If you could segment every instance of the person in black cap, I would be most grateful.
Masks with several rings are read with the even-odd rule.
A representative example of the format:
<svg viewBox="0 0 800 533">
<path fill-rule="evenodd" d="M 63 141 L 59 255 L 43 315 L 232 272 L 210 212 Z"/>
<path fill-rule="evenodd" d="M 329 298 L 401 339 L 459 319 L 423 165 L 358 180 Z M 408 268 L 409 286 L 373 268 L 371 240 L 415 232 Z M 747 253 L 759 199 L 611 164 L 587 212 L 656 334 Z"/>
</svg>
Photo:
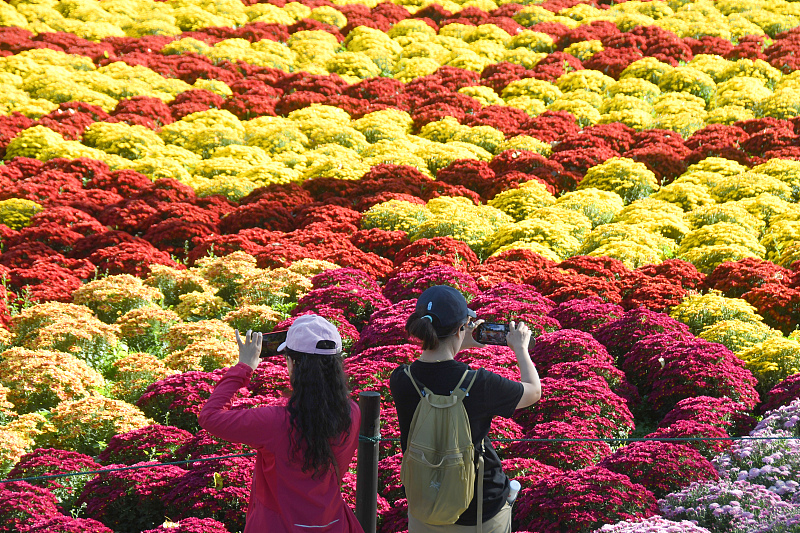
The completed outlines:
<svg viewBox="0 0 800 533">
<path fill-rule="evenodd" d="M 532 405 L 542 396 L 538 374 L 528 352 L 531 331 L 524 323 L 511 321 L 506 343 L 516 355 L 521 377 L 519 382 L 510 380 L 484 369 L 479 369 L 473 385 L 463 403 L 469 419 L 472 438 L 476 450 L 483 450 L 484 464 L 483 495 L 477 494 L 469 506 L 453 525 L 432 525 L 421 522 L 413 516 L 413 509 L 409 509 L 409 533 L 437 532 L 442 533 L 468 533 L 477 529 L 477 499 L 480 495 L 483 500 L 482 533 L 509 533 L 511 529 L 511 506 L 506 502 L 510 491 L 509 480 L 502 470 L 501 462 L 488 437 L 492 418 L 496 416 L 511 418 L 516 410 Z M 448 395 L 457 385 L 468 365 L 454 360 L 456 355 L 461 349 L 484 346 L 473 339 L 472 331 L 481 321 L 473 321 L 476 315 L 459 291 L 449 286 L 440 285 L 428 288 L 419 296 L 415 311 L 406 321 L 407 334 L 422 340 L 422 354 L 410 366 L 411 375 L 435 394 Z M 393 371 L 390 380 L 391 391 L 396 408 L 401 435 L 401 449 L 405 453 L 411 421 L 420 398 L 417 391 L 401 365 Z"/>
</svg>

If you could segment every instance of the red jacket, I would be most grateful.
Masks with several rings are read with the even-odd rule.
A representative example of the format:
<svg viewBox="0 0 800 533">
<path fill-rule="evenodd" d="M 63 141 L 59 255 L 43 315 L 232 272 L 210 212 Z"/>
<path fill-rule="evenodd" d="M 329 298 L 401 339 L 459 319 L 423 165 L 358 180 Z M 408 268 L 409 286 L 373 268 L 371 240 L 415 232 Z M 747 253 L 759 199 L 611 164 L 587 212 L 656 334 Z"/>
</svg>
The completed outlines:
<svg viewBox="0 0 800 533">
<path fill-rule="evenodd" d="M 247 386 L 253 370 L 243 362 L 230 368 L 213 392 L 198 417 L 200 426 L 212 434 L 227 441 L 243 443 L 256 448 L 257 456 L 244 533 L 310 533 L 364 533 L 349 506 L 343 501 L 340 490 L 341 480 L 332 469 L 320 478 L 312 479 L 311 474 L 301 471 L 301 465 L 291 459 L 291 446 L 289 438 L 289 414 L 285 407 L 269 406 L 240 410 L 229 410 L 232 398 L 239 388 Z M 357 404 L 353 402 L 350 432 L 345 442 L 334 449 L 339 471 L 342 476 L 352 460 L 358 441 L 360 414 Z"/>
</svg>

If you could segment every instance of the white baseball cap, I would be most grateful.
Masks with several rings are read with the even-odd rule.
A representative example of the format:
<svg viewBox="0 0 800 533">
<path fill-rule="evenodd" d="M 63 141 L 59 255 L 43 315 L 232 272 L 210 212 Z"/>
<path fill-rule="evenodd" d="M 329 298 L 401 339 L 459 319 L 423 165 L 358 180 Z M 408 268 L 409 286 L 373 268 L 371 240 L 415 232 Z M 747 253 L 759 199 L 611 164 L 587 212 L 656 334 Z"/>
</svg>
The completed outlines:
<svg viewBox="0 0 800 533">
<path fill-rule="evenodd" d="M 323 317 L 313 314 L 307 314 L 297 318 L 287 331 L 286 341 L 277 348 L 279 352 L 287 348 L 297 352 L 320 355 L 338 355 L 342 350 L 342 342 L 341 337 L 336 327 Z"/>
</svg>

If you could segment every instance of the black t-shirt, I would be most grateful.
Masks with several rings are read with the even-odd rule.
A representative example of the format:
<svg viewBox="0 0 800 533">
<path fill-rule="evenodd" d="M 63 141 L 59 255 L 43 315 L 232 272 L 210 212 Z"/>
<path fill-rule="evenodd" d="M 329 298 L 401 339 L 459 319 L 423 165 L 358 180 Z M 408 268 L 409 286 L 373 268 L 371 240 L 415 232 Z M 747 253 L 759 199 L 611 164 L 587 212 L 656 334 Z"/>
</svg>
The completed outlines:
<svg viewBox="0 0 800 533">
<path fill-rule="evenodd" d="M 487 437 L 493 416 L 511 418 L 524 391 L 522 383 L 512 381 L 484 369 L 479 369 L 474 383 L 463 403 L 470 421 L 471 432 L 477 453 L 480 449 L 480 443 L 484 442 L 484 482 L 483 521 L 492 518 L 503 506 L 509 491 L 509 480 L 503 472 L 500 459 Z M 415 361 L 410 365 L 411 374 L 436 395 L 448 395 L 457 385 L 468 365 L 453 360 L 434 363 Z M 401 435 L 401 449 L 405 451 L 411 422 L 420 397 L 401 365 L 393 371 L 390 380 L 390 387 L 396 407 Z M 464 526 L 476 525 L 477 519 L 476 498 L 455 523 Z M 470 375 L 462 386 L 466 388 Z"/>
</svg>

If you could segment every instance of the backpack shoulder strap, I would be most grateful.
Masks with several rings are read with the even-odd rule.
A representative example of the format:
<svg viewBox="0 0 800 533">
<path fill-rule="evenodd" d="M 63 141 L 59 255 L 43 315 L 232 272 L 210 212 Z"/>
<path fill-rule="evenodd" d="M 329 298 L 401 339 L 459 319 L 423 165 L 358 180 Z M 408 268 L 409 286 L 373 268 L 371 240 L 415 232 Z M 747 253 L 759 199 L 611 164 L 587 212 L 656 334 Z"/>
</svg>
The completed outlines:
<svg viewBox="0 0 800 533">
<path fill-rule="evenodd" d="M 477 371 L 466 369 L 460 380 L 451 394 L 459 397 L 462 399 L 469 395 L 469 391 L 474 383 L 477 375 Z M 472 378 L 466 388 L 462 387 L 463 384 L 469 376 L 469 374 L 472 374 Z"/>
<path fill-rule="evenodd" d="M 424 398 L 426 394 L 426 387 L 422 383 L 422 391 L 420 388 L 416 379 L 411 373 L 409 365 L 404 365 L 404 371 L 411 381 L 412 384 L 421 398 Z"/>
<path fill-rule="evenodd" d="M 477 377 L 477 370 L 466 369 L 464 373 L 456 386 L 454 391 L 450 393 L 460 397 L 462 399 L 470 394 L 469 393 Z M 403 367 L 404 372 L 409 378 L 420 397 L 423 398 L 430 392 L 426 387 L 411 374 L 410 365 L 405 364 Z M 466 388 L 461 387 L 470 374 L 473 374 Z"/>
<path fill-rule="evenodd" d="M 465 391 L 467 396 L 468 395 L 470 390 L 474 384 L 476 380 L 478 372 L 479 371 L 475 370 L 473 371 L 469 371 L 473 373 L 472 378 L 470 382 Z"/>
</svg>

